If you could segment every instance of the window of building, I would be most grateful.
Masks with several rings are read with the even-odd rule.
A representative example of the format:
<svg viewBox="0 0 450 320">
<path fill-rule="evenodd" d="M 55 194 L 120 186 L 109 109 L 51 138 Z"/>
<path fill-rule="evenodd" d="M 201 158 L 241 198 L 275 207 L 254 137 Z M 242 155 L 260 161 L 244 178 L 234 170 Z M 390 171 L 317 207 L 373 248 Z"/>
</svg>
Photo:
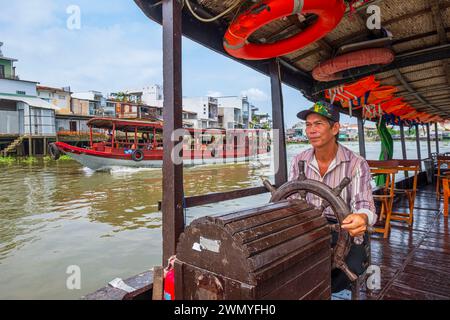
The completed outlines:
<svg viewBox="0 0 450 320">
<path fill-rule="evenodd" d="M 65 96 L 61 95 L 60 94 L 58 98 L 61 100 L 65 100 L 66 99 Z"/>
<path fill-rule="evenodd" d="M 0 78 L 4 78 L 5 76 L 5 70 L 3 65 L 0 65 Z"/>
<path fill-rule="evenodd" d="M 75 121 L 70 121 L 70 131 L 73 132 L 77 132 L 77 122 Z"/>
</svg>

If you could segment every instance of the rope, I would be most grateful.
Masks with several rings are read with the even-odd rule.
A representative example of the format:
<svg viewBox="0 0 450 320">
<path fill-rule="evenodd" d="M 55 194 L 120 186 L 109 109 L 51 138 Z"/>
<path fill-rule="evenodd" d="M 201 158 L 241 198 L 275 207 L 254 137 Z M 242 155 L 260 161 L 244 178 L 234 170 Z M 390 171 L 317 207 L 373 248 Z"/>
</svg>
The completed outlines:
<svg viewBox="0 0 450 320">
<path fill-rule="evenodd" d="M 229 13 L 233 10 L 239 5 L 241 4 L 241 0 L 235 0 L 231 7 L 214 17 L 210 18 L 203 18 L 196 14 L 191 5 L 190 0 L 182 0 L 186 5 L 189 10 L 194 17 L 200 21 L 203 22 L 207 23 L 215 21 L 219 19 Z"/>
</svg>

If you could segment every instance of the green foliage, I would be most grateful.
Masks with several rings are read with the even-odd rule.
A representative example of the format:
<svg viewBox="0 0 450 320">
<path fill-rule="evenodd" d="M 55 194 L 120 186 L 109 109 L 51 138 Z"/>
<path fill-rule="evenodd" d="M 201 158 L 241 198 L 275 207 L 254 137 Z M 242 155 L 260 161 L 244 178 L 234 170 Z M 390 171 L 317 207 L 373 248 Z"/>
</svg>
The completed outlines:
<svg viewBox="0 0 450 320">
<path fill-rule="evenodd" d="M 119 92 L 117 93 L 113 93 L 112 95 L 117 101 L 124 102 L 128 102 L 129 100 L 129 95 L 123 92 Z"/>
<path fill-rule="evenodd" d="M 11 156 L 7 157 L 0 157 L 0 164 L 8 165 L 12 164 L 17 161 L 16 160 L 14 157 L 10 157 Z"/>
<path fill-rule="evenodd" d="M 33 164 L 37 162 L 38 161 L 37 158 L 33 157 L 28 157 L 24 158 L 20 160 L 22 163 L 29 164 Z"/>
<path fill-rule="evenodd" d="M 71 161 L 74 160 L 70 157 L 66 155 L 62 155 L 57 161 Z M 42 159 L 46 162 L 49 162 L 54 161 L 50 156 L 46 156 Z"/>
</svg>

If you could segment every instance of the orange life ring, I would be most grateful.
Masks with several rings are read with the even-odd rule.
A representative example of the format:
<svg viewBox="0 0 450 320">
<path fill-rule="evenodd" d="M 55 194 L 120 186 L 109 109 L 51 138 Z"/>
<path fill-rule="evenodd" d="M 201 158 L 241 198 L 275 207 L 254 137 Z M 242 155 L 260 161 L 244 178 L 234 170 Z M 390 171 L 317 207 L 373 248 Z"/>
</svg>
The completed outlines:
<svg viewBox="0 0 450 320">
<path fill-rule="evenodd" d="M 256 4 L 236 19 L 229 27 L 224 37 L 224 49 L 231 55 L 237 58 L 252 60 L 258 60 L 271 58 L 285 55 L 298 50 L 322 38 L 336 27 L 343 17 L 346 9 L 345 4 L 343 0 L 266 0 L 261 3 Z M 314 14 L 318 15 L 318 19 L 314 24 L 298 34 L 291 37 L 274 43 L 258 44 L 248 43 L 247 39 L 257 30 L 275 20 L 300 13 L 303 14 Z"/>
<path fill-rule="evenodd" d="M 371 65 L 384 65 L 392 63 L 396 57 L 392 50 L 385 48 L 372 48 L 348 53 L 329 60 L 323 63 L 321 63 L 313 70 L 312 75 L 315 80 L 320 81 L 331 81 L 341 79 L 343 78 L 341 72 L 354 68 Z"/>
</svg>

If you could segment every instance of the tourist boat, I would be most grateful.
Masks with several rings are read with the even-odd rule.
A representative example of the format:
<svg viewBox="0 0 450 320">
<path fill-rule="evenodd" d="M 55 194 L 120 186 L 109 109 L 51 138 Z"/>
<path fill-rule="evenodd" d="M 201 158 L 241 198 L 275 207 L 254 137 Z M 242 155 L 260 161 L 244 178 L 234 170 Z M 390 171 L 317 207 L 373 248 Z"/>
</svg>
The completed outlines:
<svg viewBox="0 0 450 320">
<path fill-rule="evenodd" d="M 142 120 L 131 120 L 107 118 L 94 118 L 87 123 L 90 130 L 90 145 L 86 148 L 78 147 L 62 142 L 50 143 L 49 151 L 53 159 L 57 160 L 62 153 L 67 155 L 84 166 L 94 170 L 106 170 L 116 167 L 161 168 L 163 163 L 162 123 Z M 257 129 L 235 129 L 231 130 L 217 129 L 197 129 L 187 128 L 180 132 L 183 137 L 183 143 L 179 150 L 180 158 L 185 166 L 212 164 L 220 164 L 244 162 L 255 160 L 261 160 L 269 156 L 271 149 L 271 141 L 270 134 L 267 130 Z M 93 133 L 103 131 L 109 136 L 108 141 L 98 142 L 93 142 Z"/>
</svg>

